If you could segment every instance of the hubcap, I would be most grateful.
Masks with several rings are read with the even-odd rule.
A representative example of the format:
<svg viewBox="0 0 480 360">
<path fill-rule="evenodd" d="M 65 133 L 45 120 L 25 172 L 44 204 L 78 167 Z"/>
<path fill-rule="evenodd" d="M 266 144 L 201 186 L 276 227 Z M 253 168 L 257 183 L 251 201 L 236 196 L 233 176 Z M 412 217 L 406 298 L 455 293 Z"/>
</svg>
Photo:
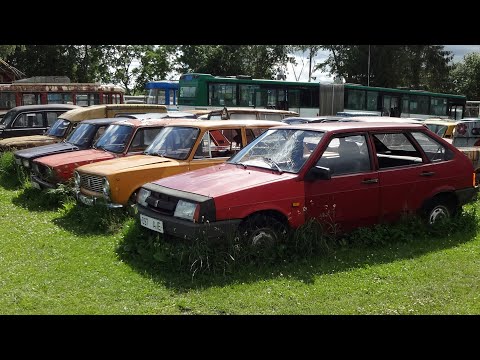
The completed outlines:
<svg viewBox="0 0 480 360">
<path fill-rule="evenodd" d="M 448 211 L 443 207 L 438 207 L 434 209 L 433 210 L 430 215 L 429 223 L 432 224 L 441 219 L 445 219 L 448 218 Z"/>
<path fill-rule="evenodd" d="M 259 245 L 264 245 L 273 244 L 275 241 L 275 237 L 270 231 L 263 229 L 259 229 L 252 237 L 252 245 L 256 246 Z"/>
</svg>

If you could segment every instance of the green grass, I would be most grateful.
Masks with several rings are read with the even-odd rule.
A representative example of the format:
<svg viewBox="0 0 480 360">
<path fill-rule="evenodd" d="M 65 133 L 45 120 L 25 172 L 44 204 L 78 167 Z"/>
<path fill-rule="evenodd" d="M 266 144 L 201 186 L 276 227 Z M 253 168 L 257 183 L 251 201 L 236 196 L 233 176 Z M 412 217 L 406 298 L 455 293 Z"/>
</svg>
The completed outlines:
<svg viewBox="0 0 480 360">
<path fill-rule="evenodd" d="M 288 245 L 288 251 L 279 251 L 266 259 L 254 256 L 228 261 L 228 252 L 207 250 L 199 243 L 194 252 L 182 244 L 163 241 L 142 228 L 122 212 L 109 212 L 104 209 L 78 206 L 65 194 L 49 194 L 57 198 L 53 201 L 27 185 L 0 187 L 0 314 L 480 314 L 480 239 L 478 235 L 478 203 L 468 207 L 465 215 L 435 233 L 421 227 L 413 221 L 393 227 L 380 226 L 373 230 L 361 230 L 341 240 L 328 238 L 320 248 L 307 241 L 311 236 L 307 227 L 302 234 L 296 234 L 301 246 Z M 210 261 L 210 267 L 191 268 L 193 261 L 202 257 L 205 262 Z"/>
</svg>

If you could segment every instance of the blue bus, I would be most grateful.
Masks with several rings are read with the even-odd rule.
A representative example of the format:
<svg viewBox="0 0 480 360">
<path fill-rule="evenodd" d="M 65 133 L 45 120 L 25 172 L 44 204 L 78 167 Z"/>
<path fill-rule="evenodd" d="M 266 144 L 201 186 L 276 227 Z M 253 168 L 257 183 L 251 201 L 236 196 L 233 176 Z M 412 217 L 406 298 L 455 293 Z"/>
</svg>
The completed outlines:
<svg viewBox="0 0 480 360">
<path fill-rule="evenodd" d="M 155 104 L 166 105 L 169 111 L 178 110 L 177 100 L 178 96 L 178 91 L 179 85 L 178 81 L 168 80 L 162 80 L 158 81 L 151 81 L 147 82 L 145 86 L 146 92 L 146 104 Z"/>
</svg>

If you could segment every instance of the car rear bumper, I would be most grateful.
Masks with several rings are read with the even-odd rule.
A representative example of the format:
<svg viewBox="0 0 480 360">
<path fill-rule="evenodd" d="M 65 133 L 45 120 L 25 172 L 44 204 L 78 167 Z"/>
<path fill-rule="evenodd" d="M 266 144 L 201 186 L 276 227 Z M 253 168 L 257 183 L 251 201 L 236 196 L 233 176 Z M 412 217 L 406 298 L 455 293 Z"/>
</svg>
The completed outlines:
<svg viewBox="0 0 480 360">
<path fill-rule="evenodd" d="M 478 185 L 474 187 L 472 187 L 456 190 L 455 193 L 458 201 L 458 205 L 461 206 L 470 202 L 472 202 L 476 200 L 478 195 L 479 189 Z"/>
</svg>

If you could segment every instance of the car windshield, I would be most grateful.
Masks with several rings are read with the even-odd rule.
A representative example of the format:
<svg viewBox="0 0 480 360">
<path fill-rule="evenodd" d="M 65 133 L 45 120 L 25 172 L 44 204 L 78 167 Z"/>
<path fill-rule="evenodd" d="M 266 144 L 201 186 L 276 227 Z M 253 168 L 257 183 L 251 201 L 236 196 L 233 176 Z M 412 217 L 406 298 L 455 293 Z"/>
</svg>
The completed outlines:
<svg viewBox="0 0 480 360">
<path fill-rule="evenodd" d="M 161 156 L 169 158 L 183 160 L 188 157 L 195 143 L 199 133 L 199 129 L 192 127 L 168 126 L 163 128 L 150 146 L 145 150 L 145 154 L 152 155 Z"/>
<path fill-rule="evenodd" d="M 58 137 L 63 137 L 69 126 L 70 122 L 67 120 L 62 119 L 58 119 L 46 133 L 46 135 Z"/>
<path fill-rule="evenodd" d="M 427 124 L 427 127 L 433 132 L 442 137 L 444 136 L 448 128 L 446 125 L 431 124 Z"/>
<path fill-rule="evenodd" d="M 95 144 L 94 148 L 101 149 L 115 153 L 119 153 L 123 152 L 129 141 L 131 137 L 134 130 L 133 126 L 123 125 L 110 125 L 102 136 L 98 140 Z"/>
<path fill-rule="evenodd" d="M 271 169 L 281 172 L 287 172 L 298 173 L 318 144 L 322 138 L 324 134 L 323 132 L 297 129 L 270 129 L 261 136 L 230 159 L 229 163 L 252 166 Z"/>
<path fill-rule="evenodd" d="M 66 139 L 65 141 L 76 146 L 81 147 L 87 146 L 90 144 L 96 133 L 97 127 L 92 124 L 80 124 Z"/>
<path fill-rule="evenodd" d="M 6 113 L 5 114 L 1 119 L 0 117 L 0 125 L 4 125 L 7 126 L 13 119 L 16 113 L 15 111 L 10 111 Z"/>
</svg>

